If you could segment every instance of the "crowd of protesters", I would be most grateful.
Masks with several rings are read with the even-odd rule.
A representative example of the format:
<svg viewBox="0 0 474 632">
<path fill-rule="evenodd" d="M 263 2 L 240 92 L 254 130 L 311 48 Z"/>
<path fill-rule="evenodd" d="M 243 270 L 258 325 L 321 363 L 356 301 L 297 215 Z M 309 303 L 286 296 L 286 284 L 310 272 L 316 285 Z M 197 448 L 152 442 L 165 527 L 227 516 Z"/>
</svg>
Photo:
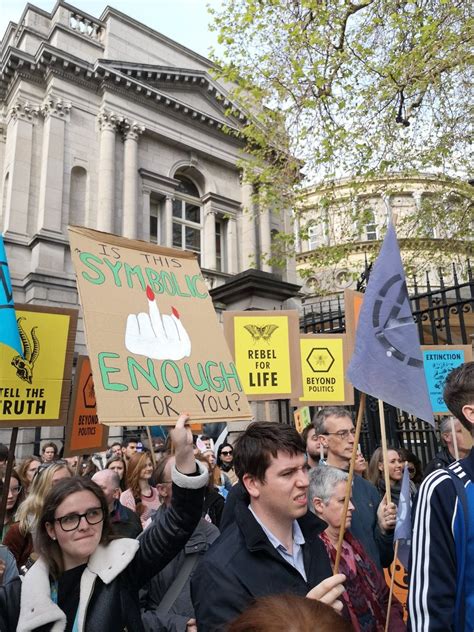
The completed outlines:
<svg viewBox="0 0 474 632">
<path fill-rule="evenodd" d="M 446 382 L 445 400 L 456 419 L 442 419 L 440 430 L 444 446 L 423 472 L 419 458 L 405 449 L 389 446 L 384 460 L 381 447 L 365 458 L 359 448 L 348 509 L 344 517 L 349 464 L 355 449 L 355 430 L 351 412 L 339 407 L 322 407 L 300 436 L 292 426 L 261 421 L 251 423 L 232 443 L 191 436 L 186 414 L 180 416 L 165 445 L 152 454 L 134 437 L 110 445 L 106 453 L 94 455 L 84 464 L 76 458 L 61 459 L 56 443 L 43 444 L 40 457 L 30 456 L 15 464 L 6 490 L 1 482 L 1 493 L 7 497 L 0 555 L 0 631 L 127 631 L 196 632 L 337 631 L 383 632 L 390 609 L 388 631 L 469 632 L 474 631 L 474 454 L 471 450 L 474 424 L 474 365 L 471 361 L 451 373 Z M 394 532 L 405 467 L 410 475 L 410 495 L 413 502 L 413 542 L 409 572 L 408 616 L 395 596 L 391 598 L 383 572 L 394 561 Z M 0 445 L 0 481 L 4 478 L 8 450 Z M 333 571 L 339 549 L 338 573 Z"/>
</svg>

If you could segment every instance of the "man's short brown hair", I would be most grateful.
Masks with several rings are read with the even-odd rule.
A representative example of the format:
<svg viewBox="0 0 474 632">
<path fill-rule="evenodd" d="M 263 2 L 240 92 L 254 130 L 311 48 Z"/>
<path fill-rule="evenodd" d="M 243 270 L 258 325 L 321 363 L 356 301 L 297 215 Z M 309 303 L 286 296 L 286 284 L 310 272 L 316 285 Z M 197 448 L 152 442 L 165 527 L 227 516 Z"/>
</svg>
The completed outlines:
<svg viewBox="0 0 474 632">
<path fill-rule="evenodd" d="M 443 394 L 444 399 L 450 411 L 461 423 L 467 429 L 472 432 L 473 426 L 463 413 L 463 407 L 467 405 L 474 405 L 474 362 L 472 361 L 460 366 L 453 370 L 448 376 L 445 383 Z"/>
<path fill-rule="evenodd" d="M 271 463 L 271 457 L 276 458 L 279 451 L 292 455 L 305 454 L 306 446 L 303 440 L 294 427 L 287 425 L 268 422 L 253 422 L 247 428 L 239 437 L 234 445 L 234 466 L 238 477 L 241 481 L 246 473 L 262 482 L 265 482 L 265 473 Z"/>
</svg>

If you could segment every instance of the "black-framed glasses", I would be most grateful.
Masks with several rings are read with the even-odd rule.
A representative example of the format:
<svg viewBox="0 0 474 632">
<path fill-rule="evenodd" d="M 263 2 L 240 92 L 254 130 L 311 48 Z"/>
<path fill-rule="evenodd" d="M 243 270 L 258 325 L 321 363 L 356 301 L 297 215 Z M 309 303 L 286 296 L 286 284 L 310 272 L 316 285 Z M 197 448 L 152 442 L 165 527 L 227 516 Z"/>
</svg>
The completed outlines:
<svg viewBox="0 0 474 632">
<path fill-rule="evenodd" d="M 59 518 L 55 518 L 54 521 L 59 523 L 63 531 L 67 532 L 75 530 L 79 527 L 81 519 L 84 518 L 90 526 L 102 522 L 104 518 L 102 507 L 89 508 L 84 514 L 72 513 Z"/>
<path fill-rule="evenodd" d="M 353 426 L 353 428 L 349 429 L 340 430 L 336 432 L 332 432 L 332 433 L 328 432 L 322 433 L 325 435 L 334 435 L 338 437 L 343 440 L 348 438 L 349 436 L 350 435 L 355 436 L 356 432 L 356 430 Z"/>
<path fill-rule="evenodd" d="M 221 453 L 220 454 L 224 456 L 228 456 L 233 454 L 233 451 L 231 450 L 229 451 L 221 451 Z"/>
</svg>

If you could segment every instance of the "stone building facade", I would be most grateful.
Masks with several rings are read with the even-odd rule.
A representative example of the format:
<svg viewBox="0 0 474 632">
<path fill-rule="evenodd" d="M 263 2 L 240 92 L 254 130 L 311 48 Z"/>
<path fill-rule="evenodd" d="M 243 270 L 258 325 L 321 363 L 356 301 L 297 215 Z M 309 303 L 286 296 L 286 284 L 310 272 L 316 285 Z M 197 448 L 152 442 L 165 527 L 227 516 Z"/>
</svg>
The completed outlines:
<svg viewBox="0 0 474 632">
<path fill-rule="evenodd" d="M 257 197 L 238 166 L 243 156 L 239 130 L 247 116 L 229 100 L 228 87 L 214 80 L 212 62 L 108 6 L 98 19 L 59 0 L 50 14 L 28 3 L 17 24 L 10 23 L 0 44 L 0 229 L 4 235 L 16 303 L 78 306 L 78 298 L 68 242 L 67 225 L 78 225 L 197 252 L 209 289 L 216 289 L 249 268 L 265 273 L 273 273 L 262 254 L 270 252 L 272 231 L 288 230 L 287 219 L 276 217 Z M 279 272 L 283 282 L 296 282 L 295 263 L 289 260 L 286 269 Z M 79 318 L 76 351 L 85 352 L 82 322 Z M 277 306 L 286 307 L 285 296 Z"/>
<path fill-rule="evenodd" d="M 473 250 L 474 223 L 470 235 L 467 229 L 461 239 L 454 239 L 454 229 L 450 222 L 450 214 L 462 210 L 467 227 L 469 215 L 473 223 L 473 190 L 472 183 L 431 174 L 417 174 L 411 175 L 394 174 L 362 179 L 345 179 L 308 188 L 303 193 L 297 213 L 297 269 L 303 276 L 305 301 L 317 301 L 319 297 L 338 293 L 347 288 L 355 288 L 357 279 L 364 270 L 366 260 L 371 260 L 378 253 L 381 238 L 389 217 L 397 217 L 397 232 L 405 262 L 407 272 L 430 272 L 435 280 L 438 266 L 447 264 L 445 279 L 449 279 L 451 262 L 456 260 L 460 272 Z M 318 265 L 318 248 L 324 247 L 328 252 L 344 243 L 347 249 L 344 257 L 330 265 Z M 430 204 L 438 204 L 444 222 L 430 226 L 424 209 Z M 415 224 L 417 216 L 426 223 L 423 231 L 415 235 L 409 227 Z M 354 217 L 358 214 L 360 219 L 358 225 L 354 226 Z M 404 218 L 413 218 L 404 224 Z M 437 257 L 431 256 L 435 249 Z"/>
</svg>

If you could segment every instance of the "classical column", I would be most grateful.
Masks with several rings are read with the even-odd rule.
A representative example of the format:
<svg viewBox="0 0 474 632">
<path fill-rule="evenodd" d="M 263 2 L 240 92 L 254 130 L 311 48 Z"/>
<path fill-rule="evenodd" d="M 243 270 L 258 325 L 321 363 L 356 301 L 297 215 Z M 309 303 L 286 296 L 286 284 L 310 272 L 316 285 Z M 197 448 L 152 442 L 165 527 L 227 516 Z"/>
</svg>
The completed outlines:
<svg viewBox="0 0 474 632">
<path fill-rule="evenodd" d="M 100 143 L 98 177 L 99 175 L 98 198 L 97 229 L 106 232 L 114 232 L 115 196 L 115 151 L 116 133 L 118 126 L 122 119 L 114 113 L 103 110 L 98 117 L 98 121 L 100 128 Z"/>
<path fill-rule="evenodd" d="M 235 217 L 229 217 L 226 223 L 226 242 L 227 260 L 226 273 L 235 274 L 238 272 L 238 263 L 237 240 L 237 229 Z"/>
<path fill-rule="evenodd" d="M 50 96 L 42 103 L 41 112 L 44 118 L 42 149 L 37 226 L 37 232 L 47 231 L 54 233 L 62 233 L 63 188 L 64 182 L 64 155 L 65 125 L 70 119 L 71 104 L 63 102 L 60 98 Z"/>
<path fill-rule="evenodd" d="M 271 255 L 271 214 L 267 196 L 265 191 L 261 191 L 259 197 L 260 206 L 259 223 L 260 256 L 260 269 L 265 272 L 272 273 L 272 267 L 268 262 L 268 260 Z"/>
<path fill-rule="evenodd" d="M 256 235 L 255 212 L 255 207 L 253 197 L 253 185 L 244 180 L 241 186 L 242 204 L 241 231 L 242 243 L 241 251 L 242 269 L 245 270 L 249 268 L 256 268 L 257 262 L 257 246 Z"/>
<path fill-rule="evenodd" d="M 123 125 L 124 151 L 123 201 L 123 214 L 122 233 L 124 237 L 135 239 L 137 235 L 138 205 L 138 136 L 143 133 L 145 128 L 137 123 L 125 121 Z"/>
<path fill-rule="evenodd" d="M 209 202 L 204 205 L 203 249 L 202 247 L 203 257 L 202 264 L 204 268 L 211 270 L 216 270 L 217 263 L 216 260 L 216 213 L 212 208 L 212 204 Z"/>
<path fill-rule="evenodd" d="M 26 236 L 28 227 L 29 196 L 31 175 L 32 155 L 33 126 L 36 122 L 39 112 L 39 106 L 33 106 L 27 102 L 17 102 L 9 112 L 5 153 L 3 181 L 5 189 L 3 193 L 4 209 L 3 229 L 5 233 L 12 233 Z"/>
<path fill-rule="evenodd" d="M 172 247 L 173 243 L 172 242 L 172 205 L 173 201 L 171 196 L 166 196 L 165 201 L 165 224 L 164 228 L 165 236 L 164 245 L 168 247 Z"/>
</svg>

